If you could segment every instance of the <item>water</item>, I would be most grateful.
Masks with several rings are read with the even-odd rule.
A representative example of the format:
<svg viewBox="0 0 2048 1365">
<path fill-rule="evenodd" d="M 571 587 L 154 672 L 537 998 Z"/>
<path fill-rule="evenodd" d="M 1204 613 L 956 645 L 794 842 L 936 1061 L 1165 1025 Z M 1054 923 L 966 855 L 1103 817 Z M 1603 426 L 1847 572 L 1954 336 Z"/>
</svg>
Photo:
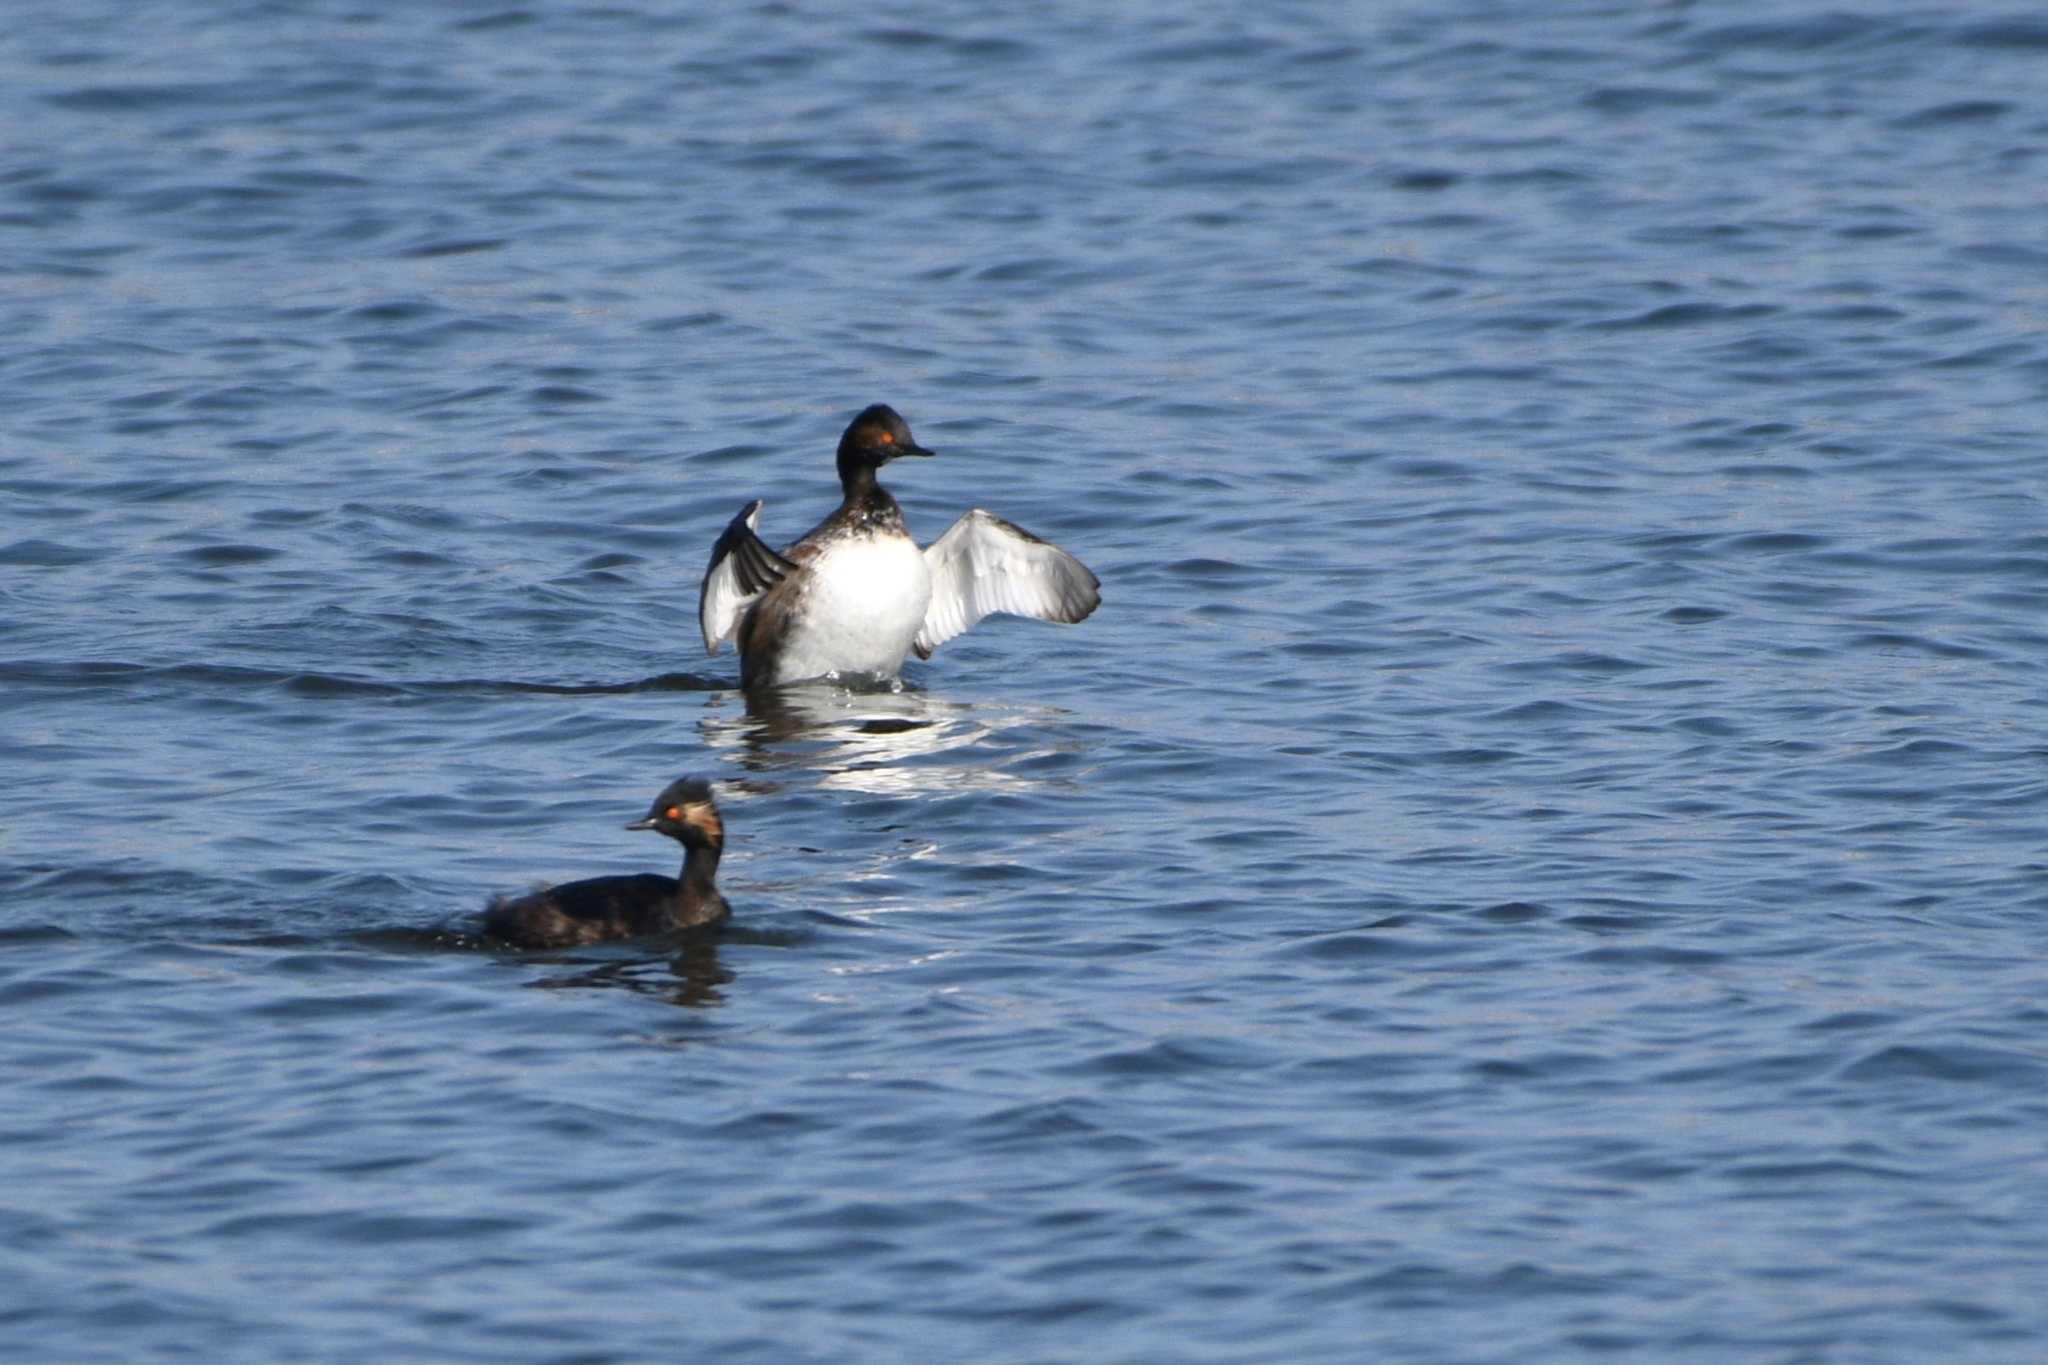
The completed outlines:
<svg viewBox="0 0 2048 1365">
<path fill-rule="evenodd" d="M 2038 195 L 2048 137 L 2048 27 L 2026 9 L 1901 6 L 1083 6 L 973 18 L 941 6 L 428 6 L 305 3 L 17 6 L 0 45 L 0 771 L 0 1057 L 0 1338 L 10 1359 L 1333 1361 L 2033 1361 L 2048 1350 L 2042 688 L 2048 549 L 2038 474 L 2048 286 Z M 831 506 L 830 444 L 869 401 L 896 404 L 940 455 L 891 481 L 924 537 L 980 503 L 1074 550 L 1103 577 L 1104 608 L 1072 629 L 996 619 L 948 646 L 895 697 L 815 693 L 751 710 L 696 642 L 695 585 L 711 540 L 747 498 L 788 538 Z M 671 849 L 617 828 L 682 771 L 722 784 L 736 927 L 717 946 L 509 956 L 463 946 L 485 897 L 548 879 L 668 867 Z"/>
</svg>

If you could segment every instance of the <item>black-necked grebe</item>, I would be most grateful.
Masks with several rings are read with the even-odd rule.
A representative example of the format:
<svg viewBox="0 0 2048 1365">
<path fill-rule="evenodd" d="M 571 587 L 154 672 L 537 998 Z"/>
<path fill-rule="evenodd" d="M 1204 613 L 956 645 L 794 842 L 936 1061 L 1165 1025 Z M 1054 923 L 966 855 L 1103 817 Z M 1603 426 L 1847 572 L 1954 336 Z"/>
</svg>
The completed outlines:
<svg viewBox="0 0 2048 1365">
<path fill-rule="evenodd" d="M 971 510 L 923 551 L 910 536 L 896 500 L 876 479 L 876 470 L 898 456 L 934 454 L 916 443 L 905 420 L 890 407 L 877 403 L 855 417 L 841 437 L 836 458 L 844 499 L 834 513 L 779 555 L 755 533 L 763 502 L 750 502 L 731 522 L 713 549 L 700 592 L 700 622 L 708 654 L 735 638 L 744 687 L 773 686 L 822 677 L 894 678 L 912 649 L 922 658 L 995 611 L 1072 624 L 1086 618 L 1100 604 L 1099 579 L 1073 556 L 981 508 Z"/>
<path fill-rule="evenodd" d="M 666 786 L 643 819 L 625 825 L 627 830 L 654 830 L 680 841 L 687 852 L 679 879 L 650 874 L 600 877 L 549 887 L 519 896 L 498 897 L 485 911 L 486 934 L 522 948 L 552 948 L 718 926 L 729 917 L 729 906 L 714 883 L 723 844 L 723 825 L 707 782 L 685 777 Z"/>
</svg>

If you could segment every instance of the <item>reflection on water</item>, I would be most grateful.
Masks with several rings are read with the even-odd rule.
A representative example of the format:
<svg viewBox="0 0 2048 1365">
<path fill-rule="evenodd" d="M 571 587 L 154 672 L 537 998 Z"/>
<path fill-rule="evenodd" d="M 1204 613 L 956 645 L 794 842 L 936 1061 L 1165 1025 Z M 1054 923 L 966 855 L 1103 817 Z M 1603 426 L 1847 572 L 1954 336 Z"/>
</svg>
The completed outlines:
<svg viewBox="0 0 2048 1365">
<path fill-rule="evenodd" d="M 474 920 L 451 922 L 429 929 L 389 928 L 362 931 L 349 936 L 356 943 L 385 950 L 481 952 L 503 956 L 510 962 L 537 967 L 569 969 L 538 977 L 524 984 L 541 989 L 617 989 L 687 1007 L 702 1008 L 725 1003 L 722 988 L 735 980 L 734 973 L 720 961 L 718 940 L 703 933 L 642 939 L 623 947 L 639 947 L 653 955 L 595 960 L 546 952 L 529 952 L 508 946 L 482 934 Z M 781 946 L 792 940 L 774 934 L 748 933 L 744 941 Z"/>
<path fill-rule="evenodd" d="M 725 998 L 720 988 L 735 980 L 732 971 L 720 962 L 717 943 L 706 940 L 687 942 L 672 956 L 604 962 L 575 971 L 542 977 L 527 984 L 538 989 L 620 989 L 683 1007 L 701 1008 L 722 1004 Z"/>
<path fill-rule="evenodd" d="M 753 694 L 730 693 L 709 703 L 698 725 L 706 745 L 750 772 L 766 775 L 813 771 L 820 789 L 895 796 L 949 792 L 1034 789 L 1044 783 L 1007 769 L 1052 750 L 1024 742 L 1031 727 L 1051 731 L 1061 712 L 1054 707 L 955 703 L 913 690 L 861 690 L 815 682 Z"/>
</svg>

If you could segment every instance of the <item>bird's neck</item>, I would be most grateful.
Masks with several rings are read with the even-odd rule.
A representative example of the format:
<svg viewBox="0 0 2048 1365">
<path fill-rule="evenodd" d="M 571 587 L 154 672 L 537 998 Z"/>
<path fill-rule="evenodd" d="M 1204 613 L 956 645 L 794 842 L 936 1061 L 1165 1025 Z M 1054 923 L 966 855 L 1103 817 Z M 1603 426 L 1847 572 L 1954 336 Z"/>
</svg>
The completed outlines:
<svg viewBox="0 0 2048 1365">
<path fill-rule="evenodd" d="M 850 505 L 871 500 L 893 502 L 893 498 L 879 485 L 876 465 L 866 460 L 842 458 L 838 464 L 838 471 L 846 503 Z"/>
<path fill-rule="evenodd" d="M 902 511 L 894 496 L 880 484 L 872 467 L 861 463 L 842 470 L 843 499 L 839 514 L 858 527 L 877 530 L 892 530 L 903 525 Z"/>
<path fill-rule="evenodd" d="M 688 845 L 678 884 L 673 917 L 679 927 L 712 922 L 725 917 L 726 905 L 715 884 L 715 874 L 722 855 L 722 844 L 706 842 Z"/>
</svg>

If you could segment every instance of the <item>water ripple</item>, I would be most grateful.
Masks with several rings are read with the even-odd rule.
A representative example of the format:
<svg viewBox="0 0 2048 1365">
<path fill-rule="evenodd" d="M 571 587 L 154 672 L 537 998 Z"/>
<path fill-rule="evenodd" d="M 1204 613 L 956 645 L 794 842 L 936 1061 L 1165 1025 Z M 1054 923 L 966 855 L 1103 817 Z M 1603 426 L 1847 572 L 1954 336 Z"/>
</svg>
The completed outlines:
<svg viewBox="0 0 2048 1365">
<path fill-rule="evenodd" d="M 2037 1288 L 2040 1100 L 2044 579 L 2035 425 L 2043 377 L 2034 134 L 2048 123 L 2034 17 L 1901 9 L 1525 15 L 1496 7 L 961 15 L 914 1 L 885 15 L 607 8 L 145 8 L 90 1 L 9 16 L 11 158 L 0 175 L 10 347 L 0 359 L 0 762 L 16 780 L 0 857 L 0 999 L 8 1004 L 11 1356 L 125 1360 L 208 1351 L 271 1359 L 332 1339 L 376 1358 L 1067 1359 L 1351 1360 L 2033 1358 L 2048 1334 Z M 889 474 L 922 536 L 983 504 L 1078 552 L 1106 581 L 1105 607 L 1072 629 L 995 618 L 910 670 L 903 689 L 742 698 L 731 653 L 703 655 L 693 593 L 711 539 L 751 496 L 791 535 L 835 505 L 832 445 L 850 410 L 896 403 L 942 455 Z M 672 852 L 618 828 L 682 771 L 719 782 L 734 927 L 719 941 L 514 954 L 477 939 L 485 899 L 537 879 L 674 868 Z"/>
</svg>

